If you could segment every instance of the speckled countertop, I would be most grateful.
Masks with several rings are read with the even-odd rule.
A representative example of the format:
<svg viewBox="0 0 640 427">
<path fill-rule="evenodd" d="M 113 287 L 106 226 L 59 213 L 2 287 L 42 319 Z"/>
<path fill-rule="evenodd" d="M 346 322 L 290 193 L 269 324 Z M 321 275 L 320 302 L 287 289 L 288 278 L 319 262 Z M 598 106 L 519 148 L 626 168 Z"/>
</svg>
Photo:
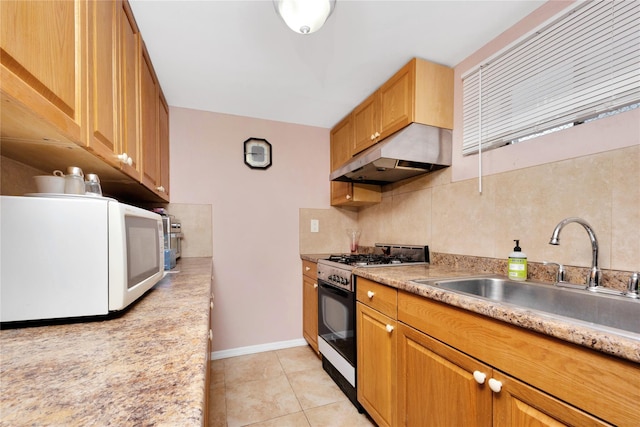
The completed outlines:
<svg viewBox="0 0 640 427">
<path fill-rule="evenodd" d="M 189 258 L 178 261 L 177 272 L 169 274 L 121 316 L 104 321 L 0 330 L 0 426 L 45 425 L 68 426 L 109 425 L 118 426 L 131 425 L 199 426 L 203 423 L 208 340 L 210 282 L 212 262 L 210 258 Z"/>
<path fill-rule="evenodd" d="M 640 334 L 619 335 L 591 327 L 585 322 L 576 322 L 542 314 L 527 309 L 461 294 L 431 286 L 412 283 L 411 280 L 424 279 L 449 278 L 488 274 L 486 266 L 480 265 L 478 270 L 454 268 L 452 265 L 416 265 L 354 268 L 354 274 L 399 289 L 458 307 L 521 327 L 608 354 L 635 362 L 640 363 Z M 301 259 L 315 262 L 329 256 L 322 254 L 302 254 Z"/>
</svg>

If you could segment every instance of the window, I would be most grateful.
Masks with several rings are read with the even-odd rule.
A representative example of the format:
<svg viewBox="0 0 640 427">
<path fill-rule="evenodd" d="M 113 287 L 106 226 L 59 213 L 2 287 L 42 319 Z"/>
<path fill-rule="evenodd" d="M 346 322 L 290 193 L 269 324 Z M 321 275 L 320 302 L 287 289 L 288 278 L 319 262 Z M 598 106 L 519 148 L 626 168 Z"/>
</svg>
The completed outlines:
<svg viewBox="0 0 640 427">
<path fill-rule="evenodd" d="M 527 140 L 535 136 L 569 127 L 613 113 L 637 107 L 640 100 L 640 1 L 613 1 L 579 2 L 561 15 L 544 24 L 531 34 L 506 48 L 463 75 L 463 155 L 478 152 L 479 143 L 484 150 Z"/>
</svg>

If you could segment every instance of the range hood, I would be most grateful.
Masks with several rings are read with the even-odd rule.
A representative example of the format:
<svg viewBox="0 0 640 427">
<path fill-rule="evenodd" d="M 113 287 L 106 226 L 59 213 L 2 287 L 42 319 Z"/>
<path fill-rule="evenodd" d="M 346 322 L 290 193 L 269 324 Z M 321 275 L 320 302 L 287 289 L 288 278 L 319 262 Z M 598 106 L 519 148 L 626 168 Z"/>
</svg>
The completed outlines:
<svg viewBox="0 0 640 427">
<path fill-rule="evenodd" d="M 451 165 L 452 151 L 452 134 L 451 130 L 416 123 L 412 123 L 379 143 L 357 155 L 345 164 L 330 174 L 330 180 L 337 181 L 362 183 L 384 185 L 437 170 Z"/>
</svg>

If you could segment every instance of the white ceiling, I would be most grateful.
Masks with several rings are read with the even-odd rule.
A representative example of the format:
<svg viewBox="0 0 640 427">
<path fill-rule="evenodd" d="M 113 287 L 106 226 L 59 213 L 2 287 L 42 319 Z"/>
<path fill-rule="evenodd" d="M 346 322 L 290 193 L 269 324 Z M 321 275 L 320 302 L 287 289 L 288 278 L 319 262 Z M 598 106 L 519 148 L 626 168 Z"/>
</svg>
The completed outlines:
<svg viewBox="0 0 640 427">
<path fill-rule="evenodd" d="M 543 4 L 544 0 L 493 0 L 405 1 L 337 0 L 336 9 L 322 29 L 310 35 L 300 35 L 289 30 L 276 13 L 271 0 L 192 1 L 180 0 L 130 0 L 131 5 L 168 103 L 173 106 L 330 128 L 414 56 L 453 67 L 479 48 Z"/>
</svg>

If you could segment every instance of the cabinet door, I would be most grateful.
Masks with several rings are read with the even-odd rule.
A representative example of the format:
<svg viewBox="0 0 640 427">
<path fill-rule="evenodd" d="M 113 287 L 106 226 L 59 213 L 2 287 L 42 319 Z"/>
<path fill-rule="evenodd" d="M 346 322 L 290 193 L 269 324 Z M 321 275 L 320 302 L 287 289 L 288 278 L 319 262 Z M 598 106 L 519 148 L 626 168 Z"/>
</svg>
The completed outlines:
<svg viewBox="0 0 640 427">
<path fill-rule="evenodd" d="M 398 327 L 398 360 L 397 364 L 398 386 L 398 408 L 399 420 L 398 425 L 411 427 L 422 426 L 492 426 L 492 395 L 487 384 L 478 384 L 474 378 L 475 370 L 485 375 L 488 382 L 493 369 L 444 344 L 399 322 Z"/>
<path fill-rule="evenodd" d="M 140 49 L 140 35 L 128 3 L 126 1 L 119 4 L 120 58 L 120 143 L 117 154 L 124 154 L 131 159 L 129 163 L 125 158 L 120 164 L 120 169 L 136 180 L 141 182 L 140 157 L 139 110 L 139 99 L 140 93 L 138 81 Z"/>
<path fill-rule="evenodd" d="M 87 1 L 89 42 L 88 55 L 89 72 L 88 77 L 89 103 L 87 148 L 112 165 L 118 165 L 117 153 L 118 135 L 117 117 L 119 112 L 117 98 L 119 88 L 118 75 L 118 50 L 117 35 L 118 13 L 115 0 Z"/>
<path fill-rule="evenodd" d="M 397 322 L 394 320 L 359 302 L 357 302 L 357 362 L 357 390 L 358 400 L 374 420 L 378 426 L 396 426 L 396 333 Z"/>
<path fill-rule="evenodd" d="M 170 167 L 169 163 L 170 158 L 169 147 L 169 107 L 160 91 L 158 103 L 158 129 L 159 169 L 159 192 L 164 194 L 167 199 L 169 198 L 169 177 Z"/>
<path fill-rule="evenodd" d="M 352 154 L 351 154 L 353 142 L 353 131 L 351 115 L 349 115 L 334 127 L 331 131 L 330 137 L 331 171 L 333 171 L 337 169 L 351 158 Z"/>
<path fill-rule="evenodd" d="M 352 192 L 353 184 L 345 182 L 332 181 L 330 182 L 331 188 L 331 206 L 340 206 L 348 204 L 352 197 Z"/>
<path fill-rule="evenodd" d="M 379 103 L 378 92 L 375 92 L 354 109 L 352 114 L 354 130 L 354 138 L 353 142 L 352 155 L 354 155 L 373 145 L 379 140 L 375 132 L 379 132 L 379 115 L 378 117 Z"/>
<path fill-rule="evenodd" d="M 381 186 L 377 185 L 336 182 L 331 182 L 331 206 L 353 206 L 355 207 L 375 204 L 381 202 Z"/>
<path fill-rule="evenodd" d="M 399 71 L 378 90 L 380 102 L 379 115 L 379 125 L 378 130 L 381 135 L 377 138 L 381 140 L 411 123 L 413 119 L 415 95 L 415 58 Z"/>
<path fill-rule="evenodd" d="M 77 1 L 19 1 L 1 0 L 0 5 L 0 60 L 1 68 L 0 83 L 3 94 L 24 105 L 37 116 L 42 118 L 71 140 L 77 142 L 83 139 L 82 133 L 83 71 L 86 67 L 86 57 L 83 52 L 84 33 L 86 29 L 85 16 L 83 12 L 84 3 Z"/>
<path fill-rule="evenodd" d="M 318 299 L 317 280 L 305 275 L 303 278 L 303 335 L 307 342 L 309 343 L 316 353 L 318 353 L 318 344 L 317 340 L 318 334 Z"/>
<path fill-rule="evenodd" d="M 611 425 L 593 417 L 520 381 L 494 370 L 492 378 L 500 382 L 502 386 L 501 392 L 494 394 L 494 427 L 525 426 L 555 427 L 562 426 L 611 426 Z"/>
<path fill-rule="evenodd" d="M 151 62 L 146 49 L 142 45 L 142 54 L 140 58 L 140 71 L 141 93 L 140 97 L 141 107 L 141 125 L 142 183 L 150 189 L 155 190 L 158 185 L 159 179 L 158 148 L 158 84 L 154 74 Z"/>
</svg>

